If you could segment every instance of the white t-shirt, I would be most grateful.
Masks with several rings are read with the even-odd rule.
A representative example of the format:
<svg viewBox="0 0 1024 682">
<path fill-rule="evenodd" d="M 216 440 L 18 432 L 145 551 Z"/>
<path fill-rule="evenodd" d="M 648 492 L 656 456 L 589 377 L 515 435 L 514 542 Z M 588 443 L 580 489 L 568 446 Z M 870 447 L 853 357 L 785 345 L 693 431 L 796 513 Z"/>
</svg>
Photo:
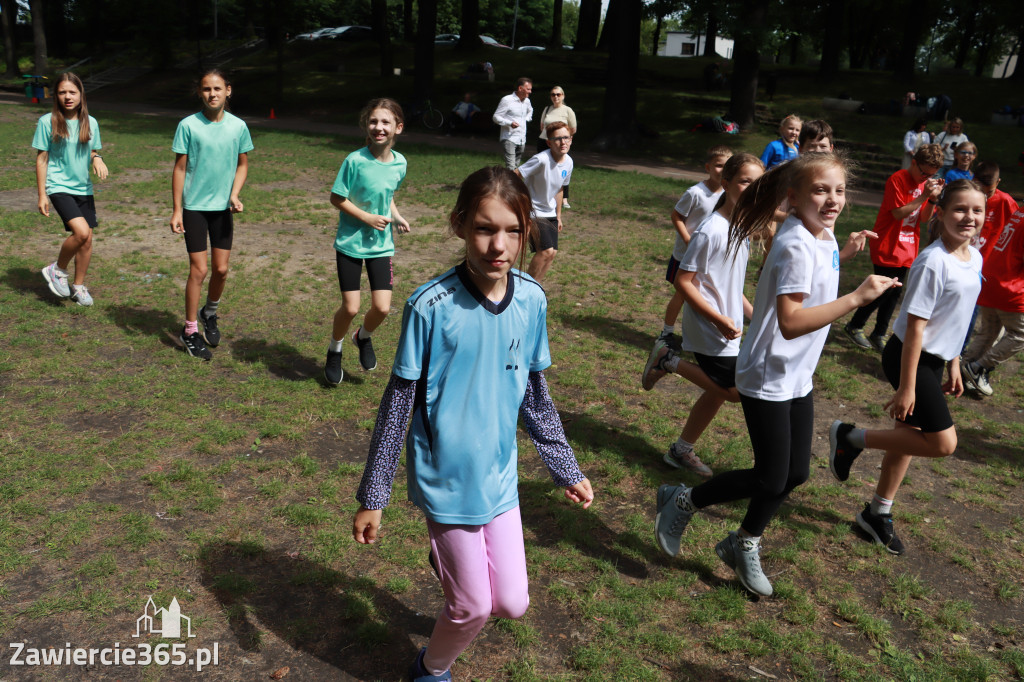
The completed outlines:
<svg viewBox="0 0 1024 682">
<path fill-rule="evenodd" d="M 901 341 L 905 340 L 909 313 L 928 320 L 923 333 L 922 350 L 948 361 L 960 353 L 981 287 L 982 256 L 976 248 L 970 247 L 970 261 L 962 261 L 948 251 L 940 239 L 922 250 L 908 273 L 903 303 L 893 331 Z"/>
<path fill-rule="evenodd" d="M 748 241 L 744 241 L 735 253 L 728 252 L 729 221 L 717 212 L 713 212 L 693 233 L 689 246 L 680 265 L 680 270 L 697 273 L 693 281 L 700 294 L 716 312 L 730 317 L 738 329 L 743 329 L 743 290 L 749 251 Z M 682 324 L 683 350 L 710 356 L 735 357 L 739 353 L 740 339 L 727 340 L 713 323 L 689 305 L 685 305 L 682 314 Z"/>
<path fill-rule="evenodd" d="M 532 204 L 532 210 L 534 217 L 552 218 L 557 216 L 555 198 L 562 187 L 569 184 L 573 167 L 573 162 L 570 156 L 566 155 L 561 162 L 556 163 L 549 149 L 535 155 L 517 168 L 530 192 Z"/>
<path fill-rule="evenodd" d="M 812 378 L 831 325 L 790 340 L 783 338 L 778 325 L 777 296 L 784 294 L 803 293 L 803 308 L 810 308 L 833 301 L 837 298 L 839 278 L 839 252 L 837 243 L 831 231 L 823 230 L 821 239 L 816 239 L 795 216 L 790 216 L 779 226 L 757 287 L 751 323 L 741 345 L 736 372 L 737 390 L 743 395 L 769 401 L 787 401 L 807 395 L 813 388 Z"/>
<path fill-rule="evenodd" d="M 685 218 L 688 231 L 692 234 L 713 211 L 717 202 L 723 191 L 721 188 L 716 192 L 712 192 L 705 182 L 701 182 L 693 186 L 684 193 L 675 206 L 675 210 Z M 680 263 L 687 249 L 687 243 L 677 234 L 672 256 Z"/>
</svg>

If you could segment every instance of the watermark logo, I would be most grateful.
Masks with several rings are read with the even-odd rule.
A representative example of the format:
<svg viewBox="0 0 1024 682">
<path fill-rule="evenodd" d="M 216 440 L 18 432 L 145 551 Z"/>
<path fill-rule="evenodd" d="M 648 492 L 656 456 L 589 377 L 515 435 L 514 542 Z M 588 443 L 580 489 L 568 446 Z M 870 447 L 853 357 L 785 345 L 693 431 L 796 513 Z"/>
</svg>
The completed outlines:
<svg viewBox="0 0 1024 682">
<path fill-rule="evenodd" d="M 200 672 L 207 666 L 219 664 L 219 642 L 214 642 L 212 648 L 201 647 L 189 651 L 185 642 L 160 641 L 154 645 L 144 642 L 123 646 L 118 642 L 106 647 L 74 647 L 66 641 L 63 648 L 50 646 L 37 647 L 25 642 L 9 642 L 9 665 L 33 667 L 42 666 L 148 666 L 152 664 L 159 666 L 186 666 Z M 144 608 L 143 615 L 136 620 L 135 639 L 155 635 L 165 640 L 188 639 L 198 636 L 193 632 L 191 618 L 182 614 L 180 606 L 175 597 L 166 608 L 158 608 L 150 595 Z"/>
<path fill-rule="evenodd" d="M 179 603 L 175 597 L 167 608 L 157 608 L 150 596 L 142 614 L 136 621 L 136 631 L 133 637 L 138 638 L 148 633 L 158 635 L 168 639 L 177 639 L 182 637 L 182 620 L 185 624 L 187 639 L 196 637 L 192 630 L 190 617 L 182 615 Z M 159 618 L 160 625 L 156 628 L 156 619 Z"/>
</svg>

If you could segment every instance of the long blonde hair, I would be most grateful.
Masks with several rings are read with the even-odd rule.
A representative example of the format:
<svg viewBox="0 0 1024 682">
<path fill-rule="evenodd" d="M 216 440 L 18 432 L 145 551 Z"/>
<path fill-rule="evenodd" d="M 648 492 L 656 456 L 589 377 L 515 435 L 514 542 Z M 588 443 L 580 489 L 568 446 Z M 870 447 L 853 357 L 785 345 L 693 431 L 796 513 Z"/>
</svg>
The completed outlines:
<svg viewBox="0 0 1024 682">
<path fill-rule="evenodd" d="M 826 168 L 839 168 L 849 178 L 848 164 L 842 156 L 831 151 L 802 155 L 790 161 L 772 168 L 750 185 L 741 195 L 733 212 L 729 232 L 729 249 L 734 250 L 749 237 L 757 238 L 769 234 L 775 218 L 775 212 L 787 197 L 788 190 L 809 181 Z"/>
<path fill-rule="evenodd" d="M 57 91 L 62 83 L 69 82 L 80 91 L 80 102 L 76 110 L 76 118 L 79 123 L 78 144 L 87 144 L 91 139 L 91 128 L 83 83 L 77 75 L 71 72 L 64 72 L 58 76 L 52 88 L 53 108 L 51 119 L 51 135 L 52 141 L 67 140 L 70 134 L 65 112 L 58 99 Z"/>
</svg>

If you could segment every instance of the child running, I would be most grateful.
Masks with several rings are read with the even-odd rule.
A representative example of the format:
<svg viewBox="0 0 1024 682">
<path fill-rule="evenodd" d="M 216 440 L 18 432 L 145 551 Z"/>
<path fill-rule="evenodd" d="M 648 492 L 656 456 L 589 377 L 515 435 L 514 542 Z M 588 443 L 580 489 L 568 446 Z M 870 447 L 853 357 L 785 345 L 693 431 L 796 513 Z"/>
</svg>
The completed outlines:
<svg viewBox="0 0 1024 682">
<path fill-rule="evenodd" d="M 573 160 L 568 154 L 572 141 L 572 133 L 565 121 L 554 121 L 546 125 L 546 142 L 548 149 L 533 156 L 515 170 L 525 183 L 530 193 L 537 234 L 531 235 L 530 246 L 535 253 L 528 267 L 529 274 L 539 282 L 543 280 L 552 264 L 558 249 L 558 237 L 563 228 L 562 217 L 564 189 L 570 182 L 573 169 Z"/>
<path fill-rule="evenodd" d="M 594 497 L 589 480 L 583 476 L 565 437 L 542 372 L 551 364 L 546 333 L 546 300 L 540 284 L 521 271 L 525 245 L 531 229 L 529 194 L 522 180 L 506 168 L 490 167 L 473 172 L 463 183 L 448 222 L 451 233 L 466 242 L 463 262 L 417 289 L 406 303 L 393 373 L 381 401 L 366 467 L 357 496 L 361 506 L 354 518 L 353 535 L 359 543 L 375 542 L 402 448 L 401 434 L 408 428 L 406 447 L 409 497 L 427 516 L 431 558 L 447 599 L 428 643 L 411 665 L 410 679 L 421 682 L 451 679 L 450 666 L 481 630 L 490 616 L 519 619 L 528 607 L 527 570 L 517 488 L 517 414 L 521 417 L 545 465 L 568 499 L 589 507 Z"/>
<path fill-rule="evenodd" d="M 341 366 L 343 341 L 361 306 L 360 280 L 364 262 L 371 292 L 371 305 L 352 339 L 359 351 L 359 362 L 364 371 L 373 371 L 378 365 L 370 336 L 389 314 L 393 287 L 394 228 L 400 233 L 410 232 L 410 225 L 399 213 L 393 197 L 406 175 L 407 165 L 405 157 L 393 149 L 396 137 L 404 130 L 404 116 L 401 106 L 392 99 L 382 98 L 369 101 L 360 114 L 360 126 L 367 135 L 368 145 L 348 155 L 340 168 L 331 192 L 330 202 L 340 213 L 335 243 L 337 271 L 343 301 L 333 317 L 332 338 L 327 353 L 324 372 L 326 384 L 333 386 L 340 384 L 345 376 Z"/>
<path fill-rule="evenodd" d="M 769 143 L 765 148 L 761 156 L 761 160 L 767 170 L 776 166 L 796 158 L 799 154 L 799 148 L 798 141 L 803 121 L 797 115 L 789 115 L 782 120 L 779 127 L 780 138 Z"/>
<path fill-rule="evenodd" d="M 927 222 L 931 214 L 933 201 L 938 197 L 943 185 L 942 180 L 934 177 L 942 161 L 942 151 L 938 145 L 930 144 L 917 149 L 909 170 L 898 170 L 887 179 L 882 202 L 873 227 L 879 238 L 870 244 L 870 253 L 874 274 L 903 280 L 918 253 L 920 237 L 920 222 Z M 844 328 L 844 333 L 858 346 L 882 351 L 886 341 L 889 323 L 899 301 L 900 289 L 892 288 L 880 297 L 856 311 Z M 864 328 L 870 316 L 877 309 L 874 329 L 869 338 L 864 336 Z"/>
<path fill-rule="evenodd" d="M 750 499 L 742 525 L 715 546 L 718 556 L 735 572 L 744 588 L 757 595 L 772 595 L 772 586 L 762 571 L 759 556 L 760 537 L 789 492 L 808 479 L 813 425 L 813 374 L 829 331 L 830 323 L 899 283 L 891 278 L 871 275 L 853 292 L 837 299 L 840 262 L 860 251 L 871 232 L 853 232 L 841 253 L 832 232 L 846 200 L 846 168 L 835 154 L 807 154 L 763 175 L 742 194 L 732 215 L 728 249 L 737 251 L 748 238 L 768 228 L 781 201 L 787 198 L 793 214 L 780 225 L 757 288 L 750 327 L 742 343 L 736 365 L 736 382 L 753 449 L 754 468 L 725 472 L 695 487 L 662 485 L 657 496 L 656 537 L 660 548 L 672 557 L 680 550 L 680 538 L 694 512 L 711 505 L 742 499 Z"/>
<path fill-rule="evenodd" d="M 680 349 L 679 339 L 673 337 L 675 325 L 684 303 L 683 296 L 678 283 L 679 265 L 685 254 L 692 234 L 713 211 L 722 193 L 722 173 L 726 162 L 734 153 L 727 147 L 719 145 L 710 148 L 707 152 L 704 168 L 708 175 L 706 179 L 692 186 L 684 193 L 675 206 L 671 215 L 671 221 L 676 231 L 674 248 L 669 260 L 665 278 L 674 288 L 674 293 L 665 310 L 663 329 L 656 342 L 663 342 Z"/>
<path fill-rule="evenodd" d="M 736 154 L 727 161 L 721 175 L 724 192 L 714 212 L 695 230 L 679 268 L 677 280 L 686 304 L 682 314 L 683 350 L 692 352 L 698 364 L 684 362 L 660 340 L 652 351 L 642 377 L 643 388 L 648 389 L 668 371 L 687 376 L 703 375 L 696 383 L 705 390 L 694 404 L 677 441 L 670 446 L 663 461 L 676 468 L 687 468 L 704 477 L 710 477 L 713 471 L 694 453 L 694 445 L 725 401 L 739 402 L 739 395 L 735 388 L 735 369 L 744 319 L 751 316 L 752 306 L 743 293 L 749 250 L 748 241 L 741 242 L 735 251 L 728 250 L 729 222 L 736 203 L 746 188 L 763 174 L 763 165 L 757 157 L 750 154 Z"/>
<path fill-rule="evenodd" d="M 924 249 L 911 268 L 906 286 L 906 299 L 882 357 L 883 372 L 897 393 L 885 404 L 885 410 L 896 422 L 890 430 L 865 430 L 835 420 L 830 429 L 830 470 L 839 481 L 848 480 L 851 465 L 865 447 L 886 450 L 874 497 L 856 517 L 858 525 L 891 554 L 902 554 L 905 546 L 893 530 L 892 503 L 914 455 L 936 458 L 950 456 L 957 447 L 957 435 L 944 395 L 960 396 L 963 391 L 959 362 L 961 344 L 981 287 L 982 256 L 969 242 L 985 220 L 985 196 L 976 183 L 962 179 L 947 186 L 938 200 L 935 219 L 941 226 L 940 239 Z M 948 363 L 948 382 L 942 382 L 943 368 Z"/>
<path fill-rule="evenodd" d="M 966 349 L 962 366 L 965 386 L 986 396 L 993 396 L 994 390 L 989 379 L 991 371 L 1024 349 L 1024 210 L 1018 209 L 1005 223 L 1002 231 L 991 240 L 988 254 L 983 253 L 983 283 L 975 311 L 981 318 L 980 328 L 974 340 Z"/>
<path fill-rule="evenodd" d="M 971 168 L 978 154 L 978 150 L 976 146 L 973 142 L 967 141 L 959 144 L 955 150 L 954 163 L 954 167 L 947 171 L 944 179 L 946 183 L 951 183 L 957 180 L 965 179 L 970 180 L 974 180 L 974 174 Z"/>
<path fill-rule="evenodd" d="M 59 75 L 53 89 L 53 111 L 38 119 L 32 145 L 37 150 L 36 169 L 39 213 L 49 218 L 51 203 L 63 222 L 65 231 L 70 233 L 61 246 L 57 260 L 44 268 L 42 274 L 53 294 L 61 298 L 70 298 L 82 306 L 92 306 L 93 300 L 85 284 L 85 279 L 90 262 L 93 243 L 93 231 L 98 225 L 90 173 L 90 165 L 100 180 L 106 179 L 108 171 L 100 154 L 101 144 L 98 122 L 88 112 L 83 84 L 77 74 L 66 72 Z M 73 258 L 76 264 L 73 286 L 69 288 L 67 268 Z"/>
<path fill-rule="evenodd" d="M 183 119 L 178 125 L 172 145 L 176 158 L 172 175 L 172 195 L 173 209 L 170 224 L 173 234 L 183 234 L 191 266 L 185 290 L 185 323 L 179 337 L 187 354 L 209 361 L 213 357 L 210 348 L 220 345 L 221 334 L 218 324 L 218 307 L 225 288 L 233 237 L 233 214 L 243 212 L 243 204 L 239 196 L 248 174 L 248 152 L 254 148 L 246 123 L 226 110 L 233 89 L 222 72 L 213 68 L 202 75 L 197 91 L 202 103 L 202 111 Z M 199 301 L 208 269 L 207 247 L 211 250 L 212 272 L 204 306 L 199 310 Z M 204 334 L 198 332 L 199 320 L 203 323 Z"/>
</svg>

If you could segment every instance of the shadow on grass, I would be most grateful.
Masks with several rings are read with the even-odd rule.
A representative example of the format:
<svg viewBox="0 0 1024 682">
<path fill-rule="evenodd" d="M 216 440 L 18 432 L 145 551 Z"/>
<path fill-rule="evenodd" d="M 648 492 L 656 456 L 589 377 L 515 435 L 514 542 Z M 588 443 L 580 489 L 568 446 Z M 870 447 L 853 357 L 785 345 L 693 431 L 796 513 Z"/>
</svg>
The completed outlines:
<svg viewBox="0 0 1024 682">
<path fill-rule="evenodd" d="M 311 655 L 323 662 L 358 679 L 403 679 L 417 651 L 409 639 L 411 632 L 428 638 L 433 628 L 434 619 L 414 611 L 374 584 L 372 580 L 339 572 L 314 561 L 298 560 L 245 543 L 219 542 L 202 546 L 199 556 L 203 584 L 221 604 L 240 648 L 246 651 L 256 651 L 264 646 L 262 629 L 268 629 L 298 652 Z M 281 665 L 289 662 L 276 658 Z"/>
<path fill-rule="evenodd" d="M 4 274 L 2 281 L 12 289 L 35 295 L 38 300 L 50 306 L 59 307 L 64 306 L 64 300 L 57 297 L 50 291 L 47 284 L 40 271 L 36 271 L 21 267 L 10 267 Z"/>
<path fill-rule="evenodd" d="M 611 341 L 636 347 L 648 353 L 656 340 L 656 336 L 647 332 L 638 330 L 634 327 L 617 319 L 599 315 L 591 315 L 560 312 L 553 313 L 549 311 L 549 317 L 556 319 L 570 329 L 584 329 Z"/>
<path fill-rule="evenodd" d="M 997 459 L 1012 467 L 1024 467 L 1024 452 L 1014 445 L 1014 441 L 1005 441 L 984 429 L 974 428 L 965 428 L 961 430 L 958 426 L 957 431 L 959 445 L 951 457 L 968 462 L 985 464 Z M 980 407 L 974 409 L 984 410 Z"/>
<path fill-rule="evenodd" d="M 320 377 L 322 382 L 322 367 L 318 361 L 304 356 L 292 345 L 285 343 L 268 343 L 264 339 L 242 338 L 230 344 L 231 353 L 238 361 L 250 364 L 259 362 L 264 364 L 270 373 L 280 378 L 295 381 L 304 381 Z M 362 379 L 347 372 L 344 381 L 362 383 Z"/>
<path fill-rule="evenodd" d="M 138 307 L 118 307 L 107 308 L 107 316 L 130 335 L 154 336 L 165 346 L 178 350 L 182 349 L 177 337 L 181 322 L 176 315 L 165 310 L 160 310 Z"/>
</svg>

